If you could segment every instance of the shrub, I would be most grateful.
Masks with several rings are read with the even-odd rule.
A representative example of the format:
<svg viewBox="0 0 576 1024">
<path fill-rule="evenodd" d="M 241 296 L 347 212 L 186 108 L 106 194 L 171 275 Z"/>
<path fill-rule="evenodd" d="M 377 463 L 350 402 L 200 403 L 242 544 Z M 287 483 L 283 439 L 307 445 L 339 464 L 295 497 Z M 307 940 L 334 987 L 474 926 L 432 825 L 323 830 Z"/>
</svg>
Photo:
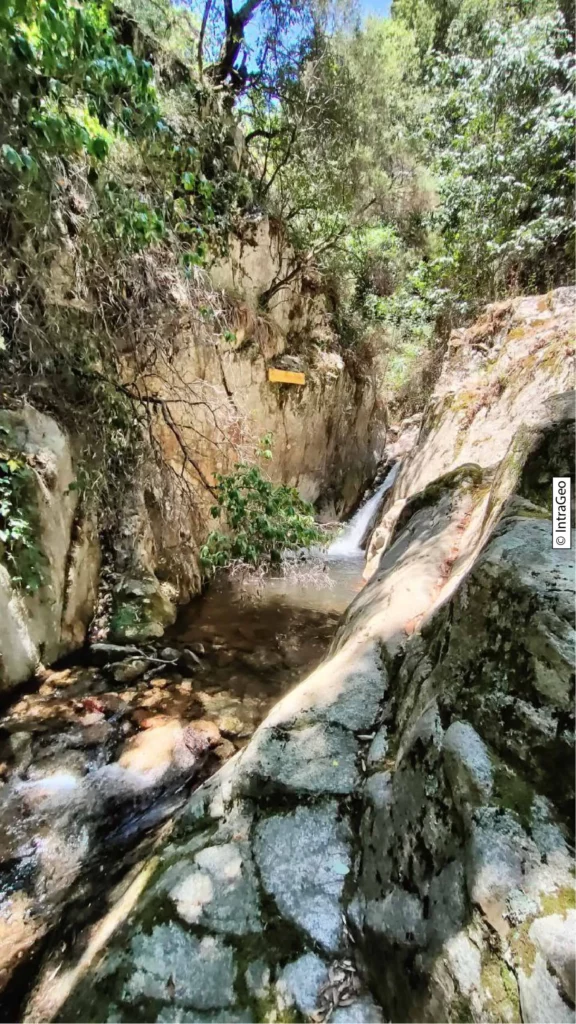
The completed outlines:
<svg viewBox="0 0 576 1024">
<path fill-rule="evenodd" d="M 283 552 L 289 549 L 306 548 L 321 541 L 323 536 L 315 522 L 312 506 L 302 499 L 295 488 L 284 485 L 275 485 L 266 479 L 257 466 L 239 462 L 231 475 L 218 475 L 217 504 L 211 509 L 212 517 L 223 519 L 227 532 L 216 530 L 211 533 L 201 551 L 202 562 L 206 575 L 212 575 L 217 568 L 240 562 L 252 565 L 279 563 Z"/>
</svg>

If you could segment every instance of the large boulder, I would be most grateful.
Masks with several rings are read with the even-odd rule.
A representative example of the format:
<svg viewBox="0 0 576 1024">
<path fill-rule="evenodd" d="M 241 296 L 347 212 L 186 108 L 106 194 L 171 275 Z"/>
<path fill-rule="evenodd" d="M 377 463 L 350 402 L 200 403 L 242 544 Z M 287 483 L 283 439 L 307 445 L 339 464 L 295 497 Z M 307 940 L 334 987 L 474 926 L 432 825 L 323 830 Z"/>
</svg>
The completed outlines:
<svg viewBox="0 0 576 1024">
<path fill-rule="evenodd" d="M 425 411 L 417 444 L 403 461 L 399 474 L 383 508 L 380 520 L 373 533 L 367 556 L 366 579 L 376 572 L 381 558 L 392 542 L 396 523 L 407 502 L 443 477 L 466 464 L 473 464 L 493 473 L 506 460 L 523 464 L 526 452 L 511 450 L 512 439 L 518 430 L 517 447 L 529 445 L 532 431 L 551 419 L 550 399 L 573 388 L 573 327 L 576 294 L 574 288 L 561 288 L 542 296 L 517 298 L 489 306 L 473 327 L 452 333 L 440 378 Z M 547 479 L 551 484 L 552 464 L 546 467 Z"/>
<path fill-rule="evenodd" d="M 74 455 L 70 439 L 54 419 L 26 405 L 22 410 L 3 410 L 0 421 L 10 449 L 25 457 L 31 472 L 27 508 L 22 510 L 24 518 L 29 517 L 34 529 L 34 541 L 44 584 L 32 594 L 26 591 L 26 579 L 16 581 L 5 560 L 0 561 L 0 689 L 6 689 L 27 679 L 42 662 L 49 664 L 61 656 L 80 647 L 93 614 L 97 595 L 100 554 L 98 540 L 92 521 L 80 512 L 78 505 L 78 491 L 72 486 L 75 482 Z"/>
</svg>

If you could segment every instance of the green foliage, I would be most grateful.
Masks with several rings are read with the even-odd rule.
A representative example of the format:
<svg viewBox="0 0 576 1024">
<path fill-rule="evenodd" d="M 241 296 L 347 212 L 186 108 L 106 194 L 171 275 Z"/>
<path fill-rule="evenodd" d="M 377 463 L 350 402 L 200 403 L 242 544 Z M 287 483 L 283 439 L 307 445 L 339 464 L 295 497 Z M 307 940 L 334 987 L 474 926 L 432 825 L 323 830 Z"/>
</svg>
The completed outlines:
<svg viewBox="0 0 576 1024">
<path fill-rule="evenodd" d="M 117 0 L 117 7 L 129 17 L 133 18 L 140 31 L 153 38 L 166 64 L 174 57 L 187 65 L 196 65 L 198 31 L 200 22 L 187 5 L 173 3 L 169 0 Z"/>
<path fill-rule="evenodd" d="M 206 259 L 209 243 L 217 251 L 224 243 L 239 201 L 250 196 L 245 176 L 232 166 L 233 138 L 225 126 L 224 103 L 192 79 L 174 82 L 169 58 L 195 40 L 193 20 L 167 2 L 154 5 L 156 33 L 166 24 L 163 40 L 147 37 L 143 56 L 136 56 L 132 46 L 119 43 L 112 19 L 112 4 L 95 0 L 78 5 L 71 0 L 18 0 L 0 5 L 0 184 L 2 191 L 0 206 L 12 223 L 11 237 L 19 241 L 22 234 L 39 223 L 53 225 L 53 212 L 70 166 L 83 167 L 95 201 L 87 221 L 105 249 L 114 246 L 124 254 L 166 240 L 180 250 L 185 269 Z M 122 145 L 130 165 L 122 166 Z M 175 43 L 171 30 L 177 31 L 179 43 Z"/>
<path fill-rule="evenodd" d="M 384 35 L 370 26 L 347 43 L 349 67 L 358 63 L 366 79 L 356 95 L 371 97 L 370 75 L 382 92 L 383 74 L 391 75 L 394 99 L 386 107 L 373 103 L 383 140 L 387 137 L 403 171 L 403 200 L 375 210 L 376 216 L 343 236 L 330 258 L 330 273 L 337 285 L 336 322 L 342 338 L 351 345 L 369 334 L 374 345 L 386 354 L 385 383 L 390 397 L 411 393 L 420 402 L 423 396 L 414 378 L 440 365 L 437 355 L 451 328 L 469 320 L 486 301 L 523 291 L 542 291 L 573 280 L 574 92 L 574 61 L 565 22 L 550 0 L 530 0 L 518 6 L 495 0 L 488 4 L 468 0 L 396 0 L 394 18 L 406 35 Z M 405 81 L 395 78 L 395 55 L 413 46 Z M 428 174 L 420 169 L 426 160 Z"/>
<path fill-rule="evenodd" d="M 452 263 L 451 274 L 463 298 L 495 297 L 520 288 L 546 289 L 570 273 L 573 265 L 573 236 L 574 62 L 570 38 L 559 15 L 545 15 L 505 27 L 497 22 L 490 23 L 476 36 L 473 53 L 461 52 L 438 60 L 434 80 L 439 99 L 429 126 L 431 148 L 435 158 L 442 204 L 434 218 Z"/>
<path fill-rule="evenodd" d="M 169 0 L 121 0 L 117 5 L 97 0 L 0 0 L 0 221 L 12 264 L 0 273 L 0 327 L 6 338 L 8 376 L 63 381 L 79 412 L 93 417 L 104 466 L 118 469 L 142 426 L 129 397 L 113 384 L 118 371 L 112 346 L 100 342 L 118 330 L 117 307 L 100 284 L 120 292 L 124 257 L 149 247 L 175 251 L 186 276 L 226 250 L 228 237 L 246 214 L 272 214 L 280 222 L 279 245 L 290 242 L 285 264 L 289 280 L 315 266 L 329 283 L 333 324 L 343 344 L 360 346 L 366 338 L 385 356 L 387 390 L 397 394 L 438 348 L 438 342 L 487 300 L 524 289 L 544 289 L 572 279 L 573 63 L 566 26 L 551 0 L 395 0 L 392 19 L 371 19 L 352 29 L 339 3 L 264 1 L 260 4 L 174 3 Z M 105 323 L 96 345 L 83 329 L 52 332 L 38 360 L 26 326 L 35 318 L 20 307 L 22 294 L 37 305 L 50 262 L 67 246 Z M 257 8 L 259 33 L 249 45 L 243 35 Z M 272 292 L 287 283 L 278 275 Z"/>
<path fill-rule="evenodd" d="M 302 46 L 296 66 L 279 79 L 273 96 L 255 87 L 246 106 L 247 132 L 260 177 L 256 194 L 281 220 L 295 249 L 325 267 L 335 251 L 361 230 L 403 217 L 402 192 L 415 164 L 415 146 L 409 141 L 421 116 L 422 93 L 417 87 L 418 59 L 411 33 L 401 25 L 383 19 L 371 19 L 363 31 L 329 37 L 318 32 Z"/>
<path fill-rule="evenodd" d="M 273 484 L 265 478 L 257 466 L 239 462 L 231 474 L 217 476 L 217 502 L 211 511 L 213 517 L 222 519 L 228 531 L 212 530 L 200 553 L 205 573 L 210 576 L 218 567 L 225 567 L 237 561 L 253 565 L 279 562 L 284 551 L 299 548 L 306 548 L 322 540 L 322 534 L 316 525 L 312 506 L 301 498 L 295 488 Z M 264 457 L 271 458 L 271 451 L 267 446 L 263 452 Z"/>
<path fill-rule="evenodd" d="M 50 158 L 64 158 L 83 152 L 98 163 L 106 157 L 110 141 L 101 129 L 149 131 L 155 126 L 158 116 L 151 64 L 136 58 L 130 48 L 117 43 L 107 17 L 109 5 L 93 1 L 77 5 L 67 0 L 16 0 L 0 4 L 0 104 L 3 140 L 1 149 L 5 174 L 17 179 L 35 178 L 40 170 L 48 174 Z"/>
<path fill-rule="evenodd" d="M 32 595 L 45 583 L 45 557 L 37 542 L 38 526 L 35 508 L 33 471 L 23 456 L 12 448 L 7 428 L 0 426 L 0 434 L 4 435 L 4 440 L 0 445 L 0 561 L 5 563 L 14 584 Z"/>
<path fill-rule="evenodd" d="M 462 51 L 464 39 L 473 48 L 478 37 L 489 22 L 496 20 L 506 29 L 517 22 L 535 15 L 554 12 L 557 8 L 554 0 L 470 0 L 392 0 L 392 14 L 394 18 L 411 29 L 414 33 L 424 71 L 428 68 L 430 59 L 434 60 L 435 55 Z"/>
</svg>

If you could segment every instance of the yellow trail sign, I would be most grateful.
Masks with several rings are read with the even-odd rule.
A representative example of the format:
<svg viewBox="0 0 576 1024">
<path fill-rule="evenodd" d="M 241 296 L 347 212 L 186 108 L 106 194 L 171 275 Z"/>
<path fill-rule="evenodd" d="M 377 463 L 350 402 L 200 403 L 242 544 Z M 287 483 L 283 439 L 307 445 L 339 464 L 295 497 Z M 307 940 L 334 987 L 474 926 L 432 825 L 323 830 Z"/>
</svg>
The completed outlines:
<svg viewBox="0 0 576 1024">
<path fill-rule="evenodd" d="M 304 372 L 287 371 L 273 368 L 268 370 L 268 378 L 270 382 L 289 383 L 289 384 L 304 385 L 306 381 Z"/>
</svg>

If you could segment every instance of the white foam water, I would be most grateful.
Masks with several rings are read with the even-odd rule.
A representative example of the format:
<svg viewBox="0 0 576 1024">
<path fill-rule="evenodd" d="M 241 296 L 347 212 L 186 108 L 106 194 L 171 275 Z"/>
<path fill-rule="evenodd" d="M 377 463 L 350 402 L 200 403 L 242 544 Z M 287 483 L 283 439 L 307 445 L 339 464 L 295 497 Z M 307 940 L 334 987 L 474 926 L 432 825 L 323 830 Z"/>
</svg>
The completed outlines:
<svg viewBox="0 0 576 1024">
<path fill-rule="evenodd" d="M 328 557 L 349 558 L 355 558 L 362 554 L 362 544 L 372 518 L 387 491 L 393 486 L 400 467 L 400 460 L 391 468 L 383 482 L 374 493 L 357 511 L 345 527 L 342 533 L 330 546 L 327 551 Z"/>
</svg>

